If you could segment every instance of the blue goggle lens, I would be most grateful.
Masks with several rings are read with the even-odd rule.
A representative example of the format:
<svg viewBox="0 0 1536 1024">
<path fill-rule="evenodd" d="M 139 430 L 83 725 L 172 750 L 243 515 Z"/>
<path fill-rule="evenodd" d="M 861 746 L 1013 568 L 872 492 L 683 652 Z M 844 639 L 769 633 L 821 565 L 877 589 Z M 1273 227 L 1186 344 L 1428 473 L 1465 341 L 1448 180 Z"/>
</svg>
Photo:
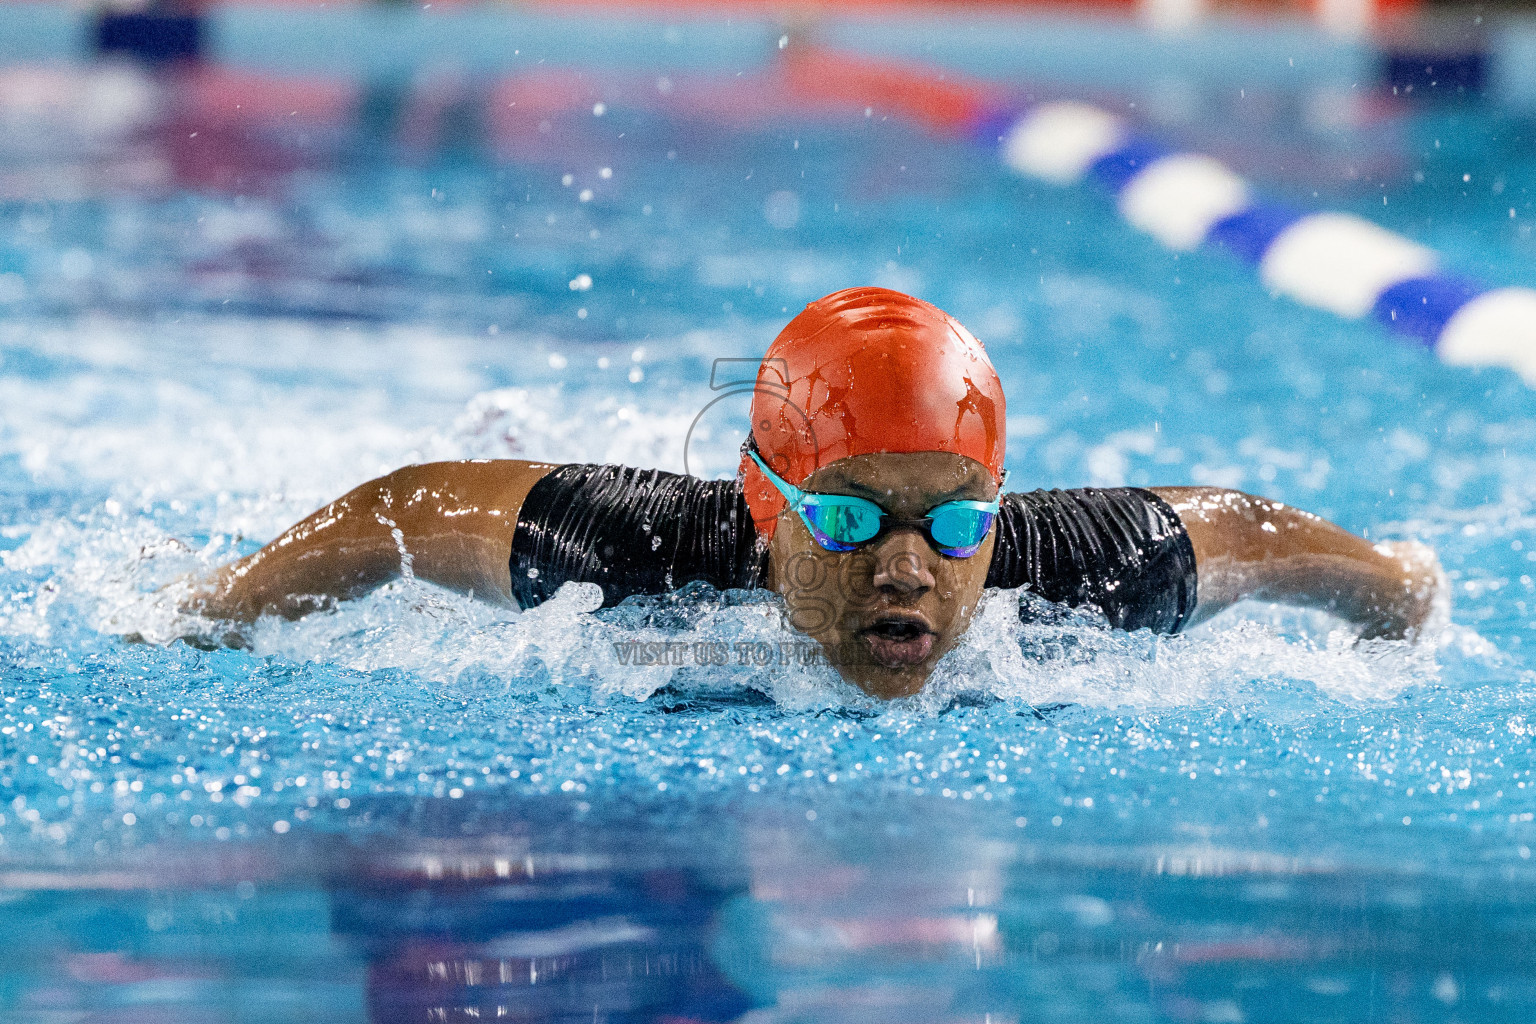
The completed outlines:
<svg viewBox="0 0 1536 1024">
<path fill-rule="evenodd" d="M 859 544 L 873 539 L 880 531 L 881 514 L 873 507 L 841 504 L 807 504 L 802 507 L 803 515 L 819 543 L 832 550 L 850 550 Z"/>
<path fill-rule="evenodd" d="M 930 531 L 934 541 L 946 554 L 969 549 L 968 554 L 973 554 L 990 531 L 994 518 L 994 512 L 965 508 L 947 508 L 939 510 L 930 519 Z"/>
</svg>

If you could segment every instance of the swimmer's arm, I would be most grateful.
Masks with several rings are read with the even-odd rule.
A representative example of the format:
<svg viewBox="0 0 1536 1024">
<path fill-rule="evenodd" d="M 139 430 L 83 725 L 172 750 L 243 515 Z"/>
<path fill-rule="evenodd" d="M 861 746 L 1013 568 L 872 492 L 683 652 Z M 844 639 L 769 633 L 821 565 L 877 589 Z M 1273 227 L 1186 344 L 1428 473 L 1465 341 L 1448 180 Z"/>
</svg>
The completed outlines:
<svg viewBox="0 0 1536 1024">
<path fill-rule="evenodd" d="M 301 521 L 258 552 L 230 564 L 194 586 L 182 607 L 210 618 L 247 623 L 269 613 L 292 619 L 364 593 L 402 574 L 405 565 L 416 578 L 494 602 L 511 603 L 509 556 L 519 510 L 531 487 L 555 465 L 511 460 L 477 460 L 408 466 L 360 486 Z"/>
<path fill-rule="evenodd" d="M 1198 622 L 1247 597 L 1327 609 L 1363 627 L 1362 638 L 1412 636 L 1431 612 L 1440 569 L 1433 552 L 1422 545 L 1398 542 L 1375 545 L 1311 513 L 1237 491 L 1208 487 L 1156 488 L 1152 489 L 1176 510 L 1191 539 L 1197 566 L 1197 605 L 1190 623 Z"/>
</svg>

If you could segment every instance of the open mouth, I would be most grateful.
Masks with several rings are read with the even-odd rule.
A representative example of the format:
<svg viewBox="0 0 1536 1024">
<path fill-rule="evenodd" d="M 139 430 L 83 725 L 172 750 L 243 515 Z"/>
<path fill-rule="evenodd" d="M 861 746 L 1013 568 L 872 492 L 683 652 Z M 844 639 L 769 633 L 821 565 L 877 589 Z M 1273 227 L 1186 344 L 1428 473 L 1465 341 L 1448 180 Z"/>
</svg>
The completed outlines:
<svg viewBox="0 0 1536 1024">
<path fill-rule="evenodd" d="M 900 668 L 920 663 L 928 657 L 932 651 L 935 635 L 921 619 L 902 616 L 888 616 L 861 630 L 859 634 L 868 646 L 875 660 L 887 668 Z"/>
</svg>

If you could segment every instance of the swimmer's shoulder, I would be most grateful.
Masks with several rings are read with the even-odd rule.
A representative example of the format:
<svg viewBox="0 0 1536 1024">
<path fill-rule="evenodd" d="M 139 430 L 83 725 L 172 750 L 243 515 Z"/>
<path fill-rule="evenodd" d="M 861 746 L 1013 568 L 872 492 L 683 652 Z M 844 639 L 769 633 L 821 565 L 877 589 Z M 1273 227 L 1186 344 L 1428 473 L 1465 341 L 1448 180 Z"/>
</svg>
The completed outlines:
<svg viewBox="0 0 1536 1024">
<path fill-rule="evenodd" d="M 509 524 L 514 523 L 528 495 L 541 480 L 562 466 L 558 463 L 510 459 L 469 459 L 412 464 L 398 469 L 382 480 L 383 490 L 397 507 L 415 505 L 428 507 L 442 514 L 486 516 Z"/>
</svg>

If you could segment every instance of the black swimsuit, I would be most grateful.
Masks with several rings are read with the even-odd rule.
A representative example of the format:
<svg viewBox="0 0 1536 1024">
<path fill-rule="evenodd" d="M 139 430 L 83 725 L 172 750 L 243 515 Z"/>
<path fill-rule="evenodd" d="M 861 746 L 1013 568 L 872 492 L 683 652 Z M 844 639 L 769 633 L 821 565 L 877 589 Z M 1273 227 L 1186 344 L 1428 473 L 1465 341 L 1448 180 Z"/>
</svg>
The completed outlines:
<svg viewBox="0 0 1536 1024">
<path fill-rule="evenodd" d="M 513 594 L 524 609 L 549 599 L 564 581 L 596 582 L 603 587 L 605 605 L 615 605 L 629 595 L 662 593 L 699 579 L 719 589 L 759 587 L 766 573 L 766 546 L 759 544 L 739 480 L 708 481 L 662 471 L 577 463 L 556 468 L 535 483 L 522 505 L 514 535 L 510 563 Z M 1191 542 L 1175 511 L 1155 493 L 1139 488 L 1083 489 L 1004 494 L 996 527 L 998 536 L 985 585 L 1000 588 L 1026 587 L 1047 600 L 1072 606 L 1093 605 L 1116 627 L 1173 633 L 1186 624 L 1196 602 L 1196 568 Z"/>
</svg>

